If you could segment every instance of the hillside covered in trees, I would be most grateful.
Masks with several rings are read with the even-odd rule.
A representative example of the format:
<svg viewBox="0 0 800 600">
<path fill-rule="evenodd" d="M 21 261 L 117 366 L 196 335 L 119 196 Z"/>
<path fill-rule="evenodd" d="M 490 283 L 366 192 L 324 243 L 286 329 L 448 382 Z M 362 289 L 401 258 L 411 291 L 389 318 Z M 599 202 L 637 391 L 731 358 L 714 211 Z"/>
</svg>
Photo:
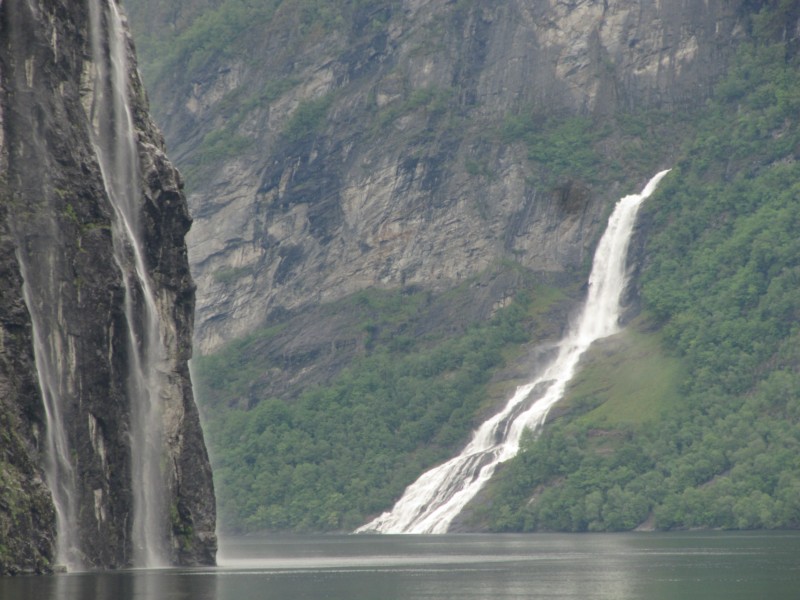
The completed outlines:
<svg viewBox="0 0 800 600">
<path fill-rule="evenodd" d="M 727 3 L 714 18 L 729 25 L 725 39 L 715 39 L 718 73 L 686 82 L 691 66 L 649 89 L 630 82 L 623 58 L 645 43 L 631 38 L 617 56 L 606 47 L 588 53 L 595 86 L 583 105 L 573 105 L 542 80 L 514 100 L 487 92 L 495 29 L 504 21 L 504 7 L 461 1 L 414 12 L 402 2 L 317 3 L 309 0 L 151 3 L 133 0 L 128 4 L 153 102 L 185 176 L 199 233 L 190 251 L 208 326 L 192 365 L 215 470 L 221 521 L 229 530 L 349 531 L 389 506 L 423 470 L 449 457 L 465 443 L 471 431 L 544 361 L 583 296 L 591 255 L 611 203 L 664 167 L 673 170 L 644 206 L 631 255 L 634 271 L 624 332 L 594 347 L 542 433 L 526 437 L 521 454 L 505 465 L 457 523 L 460 529 L 504 531 L 595 531 L 646 528 L 795 528 L 800 526 L 800 293 L 800 82 L 797 4 L 784 1 Z M 364 234 L 358 223 L 373 223 L 369 205 L 386 187 L 376 173 L 391 173 L 390 219 Z M 170 17 L 173 38 L 147 36 L 146 22 Z M 272 39 L 296 59 L 254 54 Z M 219 81 L 252 72 L 265 79 L 224 88 Z M 332 62 L 333 83 L 323 83 L 322 57 Z M 444 55 L 456 57 L 453 69 L 438 79 Z M 611 3 L 599 24 L 605 26 L 623 3 Z M 456 222 L 470 223 L 439 239 Z M 216 223 L 225 241 L 209 235 Z M 351 235 L 358 254 L 345 252 Z M 238 332 L 228 340 L 214 328 Z M 433 251 L 414 250 L 426 239 Z"/>
</svg>

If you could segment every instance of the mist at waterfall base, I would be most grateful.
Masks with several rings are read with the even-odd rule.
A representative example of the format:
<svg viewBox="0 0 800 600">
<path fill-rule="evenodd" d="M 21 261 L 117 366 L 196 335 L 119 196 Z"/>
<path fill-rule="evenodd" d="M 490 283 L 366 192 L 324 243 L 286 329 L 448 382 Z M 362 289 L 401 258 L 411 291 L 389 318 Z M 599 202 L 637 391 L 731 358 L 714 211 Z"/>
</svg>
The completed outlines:
<svg viewBox="0 0 800 600">
<path fill-rule="evenodd" d="M 550 408 L 562 397 L 567 384 L 573 377 L 580 358 L 593 342 L 618 331 L 622 297 L 627 279 L 626 256 L 637 213 L 643 201 L 651 195 L 669 170 L 664 170 L 655 175 L 640 193 L 623 197 L 617 203 L 595 253 L 587 297 L 581 314 L 560 343 L 556 358 L 537 378 L 518 388 L 503 410 L 486 421 L 474 432 L 471 440 L 459 455 L 425 473 L 409 486 L 393 508 L 358 529 L 357 533 L 445 533 L 453 520 L 492 476 L 497 466 L 517 454 L 521 437 L 525 429 L 536 430 L 544 421 Z"/>
<path fill-rule="evenodd" d="M 140 570 L 70 573 L 46 577 L 0 577 L 0 599 L 70 600 L 522 600 L 750 600 L 757 598 L 796 600 L 800 582 L 797 558 L 800 554 L 800 534 L 796 532 L 678 532 L 672 533 L 459 535 L 346 535 L 245 537 L 225 540 L 218 568 Z"/>
</svg>

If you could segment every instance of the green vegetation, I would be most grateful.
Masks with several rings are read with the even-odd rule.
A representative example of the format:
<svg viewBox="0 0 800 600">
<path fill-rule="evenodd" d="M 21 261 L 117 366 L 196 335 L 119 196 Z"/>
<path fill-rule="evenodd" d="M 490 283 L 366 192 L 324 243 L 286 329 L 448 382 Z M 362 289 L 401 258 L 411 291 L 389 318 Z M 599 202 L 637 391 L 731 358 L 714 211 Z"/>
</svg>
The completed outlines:
<svg viewBox="0 0 800 600">
<path fill-rule="evenodd" d="M 452 96 L 452 90 L 433 87 L 426 87 L 412 91 L 405 100 L 392 103 L 378 113 L 376 123 L 377 128 L 381 129 L 402 116 L 418 110 L 424 110 L 434 116 L 442 114 L 447 108 L 448 103 Z"/>
<path fill-rule="evenodd" d="M 253 140 L 236 134 L 233 125 L 231 123 L 223 129 L 212 131 L 203 138 L 199 150 L 192 158 L 191 166 L 200 166 L 216 162 L 222 159 L 238 155 L 252 145 Z"/>
<path fill-rule="evenodd" d="M 647 423 L 658 422 L 670 408 L 678 405 L 681 397 L 679 389 L 685 375 L 682 363 L 678 358 L 666 355 L 662 348 L 662 335 L 642 334 L 634 325 L 610 339 L 600 342 L 583 358 L 581 370 L 571 383 L 570 389 L 559 407 L 573 409 L 582 414 L 578 419 L 579 424 L 594 428 L 638 426 Z"/>
<path fill-rule="evenodd" d="M 626 364 L 642 372 L 638 383 L 618 372 L 619 357 L 599 356 L 581 376 L 566 404 L 573 412 L 554 423 L 537 439 L 529 436 L 520 455 L 505 467 L 488 492 L 491 502 L 477 512 L 475 518 L 497 530 L 555 529 L 572 531 L 630 529 L 646 521 L 655 528 L 800 528 L 800 375 L 797 371 L 800 267 L 800 163 L 796 162 L 800 143 L 800 68 L 782 43 L 763 42 L 742 48 L 735 66 L 718 88 L 718 97 L 695 122 L 696 134 L 679 164 L 644 210 L 653 223 L 643 280 L 643 299 L 651 333 L 631 332 L 640 343 L 669 354 L 662 369 L 651 369 L 647 354 Z M 772 30 L 774 14 L 765 10 L 754 20 L 756 29 Z"/>
<path fill-rule="evenodd" d="M 331 105 L 333 97 L 331 93 L 319 98 L 301 102 L 295 110 L 287 123 L 283 132 L 283 136 L 286 141 L 290 143 L 295 143 L 305 141 L 316 132 L 323 122 Z"/>
<path fill-rule="evenodd" d="M 528 149 L 528 159 L 542 164 L 559 175 L 567 173 L 580 173 L 585 177 L 589 176 L 594 169 L 600 166 L 600 158 L 594 146 L 597 141 L 609 133 L 609 130 L 598 126 L 593 120 L 587 117 L 547 118 L 530 111 L 508 116 L 502 126 L 499 137 L 503 143 L 522 141 Z"/>
<path fill-rule="evenodd" d="M 199 357 L 194 360 L 195 372 L 195 385 L 198 397 L 214 409 L 223 409 L 246 395 L 250 387 L 264 369 L 255 356 L 254 350 L 262 341 L 270 339 L 282 331 L 283 326 L 275 326 L 261 329 L 230 342 L 224 350 L 208 356 Z"/>
<path fill-rule="evenodd" d="M 276 329 L 260 331 L 212 356 L 196 359 L 198 397 L 207 399 L 207 433 L 211 447 L 216 449 L 215 468 L 222 522 L 232 529 L 340 530 L 353 528 L 391 503 L 421 471 L 451 454 L 474 426 L 474 415 L 486 398 L 486 386 L 493 369 L 501 365 L 506 352 L 529 339 L 525 324 L 543 314 L 545 301 L 559 297 L 543 287 L 542 301 L 537 289 L 517 299 L 488 322 L 468 327 L 461 334 L 443 341 L 436 336 L 411 336 L 404 333 L 418 312 L 431 302 L 428 293 L 399 294 L 365 290 L 344 302 L 339 310 L 357 310 L 361 316 L 357 326 L 367 349 L 330 384 L 305 391 L 297 400 L 289 402 L 273 398 L 260 398 L 253 408 L 241 408 L 241 398 L 259 394 L 250 385 L 266 367 L 252 347 L 280 332 Z"/>
<path fill-rule="evenodd" d="M 207 81 L 209 72 L 225 71 L 231 58 L 276 53 L 301 54 L 301 49 L 334 31 L 343 35 L 339 41 L 371 34 L 384 27 L 398 0 L 338 0 L 325 2 L 318 0 L 222 0 L 210 8 L 192 10 L 185 6 L 168 6 L 161 10 L 166 14 L 187 13 L 169 36 L 153 29 L 146 19 L 155 9 L 145 7 L 149 0 L 130 2 L 129 11 L 137 35 L 140 63 L 148 90 L 174 89 Z M 298 83 L 291 77 L 270 77 L 267 82 L 241 84 L 214 107 L 213 125 L 191 149 L 180 166 L 191 189 L 207 181 L 212 165 L 253 150 L 253 137 L 244 122 L 254 109 L 270 104 Z M 320 98 L 302 101 L 284 127 L 281 143 L 303 142 L 321 127 L 332 101 L 331 94 Z"/>
<path fill-rule="evenodd" d="M 481 161 L 471 158 L 467 158 L 464 163 L 464 168 L 469 175 L 473 177 L 481 177 L 489 179 L 492 179 L 494 176 L 488 164 L 485 160 Z"/>
<path fill-rule="evenodd" d="M 592 531 L 630 529 L 643 524 L 659 528 L 717 527 L 721 528 L 800 527 L 800 250 L 800 66 L 782 31 L 799 9 L 794 2 L 774 1 L 751 19 L 756 43 L 742 47 L 728 77 L 717 86 L 715 99 L 689 115 L 650 111 L 604 117 L 544 115 L 529 109 L 516 111 L 475 137 L 489 149 L 511 143 L 525 149 L 532 177 L 548 186 L 574 178 L 595 186 L 662 168 L 668 155 L 677 155 L 673 171 L 642 211 L 648 229 L 641 281 L 642 316 L 622 335 L 598 347 L 554 414 L 559 414 L 540 436 L 527 435 L 520 456 L 505 465 L 485 493 L 488 501 L 472 510 L 476 523 L 498 531 L 545 530 Z M 274 367 L 259 351 L 283 331 L 279 328 L 259 330 L 196 363 L 198 395 L 205 403 L 210 446 L 216 450 L 215 465 L 222 520 L 230 529 L 348 530 L 383 509 L 425 468 L 453 454 L 496 394 L 488 378 L 528 340 L 528 333 L 561 299 L 554 290 L 537 288 L 489 321 L 437 335 L 421 335 L 411 326 L 432 300 L 429 294 L 365 291 L 335 308 L 360 314 L 351 333 L 361 346 L 352 364 L 324 386 L 314 386 L 291 400 L 263 396 L 259 385 Z M 300 35 L 314 36 L 348 19 L 342 3 L 274 2 L 255 7 L 241 0 L 227 0 L 180 35 L 179 44 L 161 59 L 164 64 L 200 65 L 225 49 L 220 40 L 234 38 L 245 45 L 260 24 L 301 23 Z M 365 116 L 364 131 L 376 136 L 407 114 L 425 114 L 407 135 L 440 135 L 448 122 L 471 126 L 455 108 L 457 92 L 429 87 L 417 90 Z M 244 100 L 232 94 L 226 129 L 204 139 L 200 162 L 239 151 L 247 142 L 234 135 L 250 107 L 272 101 L 296 83 L 287 77 Z M 333 106 L 332 94 L 300 104 L 284 127 L 282 141 L 303 143 L 319 132 Z M 492 152 L 462 157 L 465 173 L 475 178 L 491 178 Z M 392 7 L 392 2 L 352 2 L 352 6 Z M 380 28 L 386 15 L 379 11 L 366 27 Z M 233 281 L 240 273 L 223 270 L 217 281 Z"/>
<path fill-rule="evenodd" d="M 246 266 L 244 267 L 219 269 L 213 273 L 213 278 L 215 282 L 223 284 L 231 283 L 245 276 L 252 274 L 253 270 L 251 266 Z"/>
<path fill-rule="evenodd" d="M 181 81 L 187 81 L 216 59 L 234 55 L 260 45 L 272 35 L 289 34 L 293 44 L 298 44 L 307 38 L 337 29 L 348 30 L 361 21 L 357 16 L 370 14 L 370 21 L 363 26 L 367 30 L 382 26 L 388 13 L 397 5 L 396 0 L 258 0 L 220 0 L 213 9 L 200 11 L 176 32 L 177 38 L 170 38 L 157 31 L 149 32 L 145 26 L 138 26 L 142 61 L 146 66 L 145 77 L 150 82 L 160 80 L 169 72 L 174 83 L 176 73 Z M 139 13 L 136 1 L 132 2 L 129 10 L 135 20 Z M 293 50 L 290 44 L 284 51 Z"/>
<path fill-rule="evenodd" d="M 40 537 L 50 529 L 54 530 L 54 514 L 49 493 L 31 474 L 35 469 L 31 464 L 30 445 L 19 411 L 19 407 L 9 406 L 4 398 L 0 398 L 0 533 L 0 575 L 16 574 L 20 568 L 35 569 L 42 572 L 49 571 L 52 550 L 46 540 Z M 33 532 L 41 532 L 38 536 Z"/>
<path fill-rule="evenodd" d="M 216 164 L 226 159 L 240 155 L 253 147 L 253 138 L 241 134 L 242 126 L 255 107 L 270 103 L 297 83 L 292 78 L 281 78 L 270 81 L 256 92 L 244 87 L 238 88 L 227 94 L 219 103 L 219 113 L 223 124 L 205 134 L 194 152 L 186 160 L 183 166 L 188 181 L 194 186 L 204 179 L 204 173 L 208 166 Z"/>
<path fill-rule="evenodd" d="M 660 110 L 649 110 L 633 113 L 620 113 L 613 116 L 571 116 L 539 111 L 528 108 L 506 116 L 494 134 L 500 144 L 522 144 L 526 150 L 528 160 L 536 167 L 537 177 L 547 184 L 554 185 L 569 179 L 579 179 L 596 186 L 602 186 L 617 182 L 625 175 L 640 177 L 642 172 L 649 172 L 657 165 L 663 164 L 665 155 L 676 151 L 695 124 L 696 115 L 676 114 Z"/>
</svg>

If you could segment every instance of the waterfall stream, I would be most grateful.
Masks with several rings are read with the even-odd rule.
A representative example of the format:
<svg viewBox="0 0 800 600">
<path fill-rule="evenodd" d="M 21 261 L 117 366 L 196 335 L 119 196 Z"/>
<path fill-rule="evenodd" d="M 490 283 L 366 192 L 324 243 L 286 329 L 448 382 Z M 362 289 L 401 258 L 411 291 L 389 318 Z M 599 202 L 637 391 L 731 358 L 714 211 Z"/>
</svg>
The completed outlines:
<svg viewBox="0 0 800 600">
<path fill-rule="evenodd" d="M 356 532 L 397 533 L 445 533 L 453 520 L 491 477 L 499 464 L 513 457 L 517 453 L 523 430 L 540 428 L 551 406 L 562 397 L 567 383 L 572 379 L 581 356 L 595 340 L 608 336 L 618 331 L 622 296 L 626 281 L 626 255 L 636 216 L 641 203 L 651 195 L 668 170 L 657 173 L 640 193 L 624 197 L 618 201 L 595 253 L 587 298 L 579 319 L 560 342 L 557 357 L 536 379 L 518 388 L 503 410 L 486 421 L 474 432 L 471 440 L 459 455 L 425 473 L 408 487 L 392 509 L 359 528 Z"/>
<path fill-rule="evenodd" d="M 39 386 L 42 396 L 46 426 L 45 439 L 45 474 L 48 487 L 51 491 L 56 517 L 56 560 L 73 571 L 83 568 L 82 557 L 77 550 L 79 534 L 77 530 L 78 516 L 77 482 L 70 444 L 67 433 L 64 399 L 68 396 L 64 388 L 63 361 L 67 353 L 63 332 L 56 330 L 43 332 L 42 324 L 53 321 L 52 307 L 46 307 L 42 301 L 36 301 L 31 284 L 33 278 L 29 271 L 29 258 L 19 251 L 17 257 L 23 279 L 23 297 L 31 318 L 34 356 Z M 46 280 L 51 289 L 56 289 L 58 279 L 52 253 L 44 252 L 39 255 L 40 262 L 37 266 L 40 278 Z"/>
<path fill-rule="evenodd" d="M 135 132 L 129 99 L 128 80 L 127 40 L 120 13 L 115 0 L 90 0 L 90 22 L 94 79 L 90 116 L 92 141 L 99 160 L 105 188 L 113 209 L 113 228 L 114 257 L 122 272 L 125 292 L 125 313 L 129 339 L 127 385 L 131 408 L 130 438 L 133 503 L 132 539 L 134 552 L 133 565 L 139 567 L 155 567 L 168 565 L 167 538 L 168 527 L 166 490 L 160 464 L 164 456 L 164 439 L 160 401 L 161 381 L 165 354 L 156 299 L 145 264 L 139 218 L 142 196 L 138 181 L 139 169 Z"/>
</svg>

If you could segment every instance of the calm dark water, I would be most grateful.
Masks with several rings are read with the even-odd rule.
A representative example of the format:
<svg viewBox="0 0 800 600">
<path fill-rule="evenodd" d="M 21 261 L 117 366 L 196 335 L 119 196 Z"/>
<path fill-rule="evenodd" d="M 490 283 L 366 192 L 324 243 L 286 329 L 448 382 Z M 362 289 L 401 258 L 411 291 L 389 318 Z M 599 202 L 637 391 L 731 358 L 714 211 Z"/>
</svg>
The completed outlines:
<svg viewBox="0 0 800 600">
<path fill-rule="evenodd" d="M 698 533 L 574 534 L 570 535 L 322 536 L 230 539 L 224 544 L 218 568 L 124 571 L 108 573 L 72 573 L 46 577 L 0 578 L 0 600 L 405 600 L 534 599 L 617 600 L 637 599 L 658 600 L 800 599 L 800 533 Z"/>
</svg>

